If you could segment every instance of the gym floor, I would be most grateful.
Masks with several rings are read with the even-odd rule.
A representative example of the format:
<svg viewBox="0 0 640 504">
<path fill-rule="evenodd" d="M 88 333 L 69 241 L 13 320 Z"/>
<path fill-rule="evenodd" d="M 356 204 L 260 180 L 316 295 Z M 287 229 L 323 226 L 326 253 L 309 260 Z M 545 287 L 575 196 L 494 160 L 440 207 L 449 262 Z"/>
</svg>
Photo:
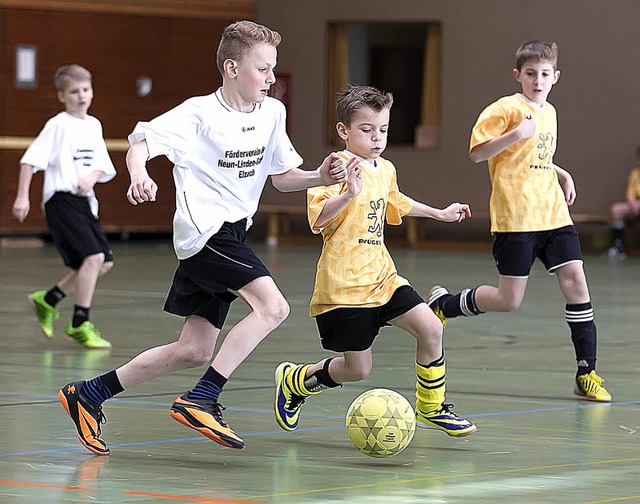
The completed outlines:
<svg viewBox="0 0 640 504">
<path fill-rule="evenodd" d="M 615 401 L 610 404 L 590 403 L 572 395 L 575 360 L 564 315 L 564 301 L 554 278 L 535 265 L 524 302 L 517 312 L 451 320 L 444 334 L 447 360 L 447 401 L 479 426 L 475 435 L 455 440 L 438 431 L 418 429 L 410 446 L 395 458 L 375 459 L 361 454 L 350 444 L 343 422 L 349 403 L 364 390 L 381 387 L 395 389 L 414 403 L 414 339 L 395 328 L 385 328 L 374 345 L 374 370 L 366 380 L 312 398 L 304 405 L 299 429 L 292 433 L 279 430 L 273 416 L 274 369 L 280 361 L 315 362 L 324 356 L 308 306 L 320 244 L 288 244 L 272 247 L 254 244 L 293 308 L 290 317 L 260 345 L 231 378 L 221 397 L 227 422 L 247 441 L 246 451 L 226 449 L 171 420 L 167 410 L 176 396 L 191 388 L 204 371 L 204 367 L 168 375 L 128 390 L 107 404 L 103 437 L 111 449 L 110 457 L 95 457 L 78 443 L 73 425 L 56 398 L 58 388 L 71 380 L 88 379 L 115 368 L 147 348 L 174 341 L 183 321 L 162 312 L 162 304 L 177 263 L 169 240 L 149 242 L 113 243 L 117 266 L 99 282 L 91 314 L 93 322 L 113 344 L 113 350 L 87 350 L 63 335 L 72 310 L 73 299 L 64 300 L 51 342 L 41 334 L 27 300 L 29 291 L 51 287 L 66 271 L 51 244 L 34 248 L 0 247 L 0 352 L 0 501 L 10 503 L 114 503 L 175 502 L 246 503 L 579 503 L 640 502 L 640 402 L 639 383 L 640 258 L 614 263 L 594 255 L 584 258 L 599 330 L 599 371 Z M 442 283 L 453 291 L 498 280 L 489 250 L 460 251 L 393 248 L 392 252 L 399 270 L 423 296 L 434 283 Z M 237 300 L 228 321 L 229 326 L 246 314 L 246 307 Z"/>
</svg>

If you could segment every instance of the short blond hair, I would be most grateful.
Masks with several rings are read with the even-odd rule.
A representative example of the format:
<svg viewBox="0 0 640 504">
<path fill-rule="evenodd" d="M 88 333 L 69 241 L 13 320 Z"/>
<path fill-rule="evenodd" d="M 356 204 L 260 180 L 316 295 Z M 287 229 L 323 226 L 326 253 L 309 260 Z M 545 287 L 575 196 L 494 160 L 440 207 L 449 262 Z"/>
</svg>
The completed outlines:
<svg viewBox="0 0 640 504">
<path fill-rule="evenodd" d="M 85 81 L 92 82 L 92 75 L 87 69 L 77 64 L 70 64 L 58 68 L 54 76 L 54 82 L 55 86 L 58 91 L 65 91 L 70 84 L 70 82 L 74 80 L 79 81 Z"/>
<path fill-rule="evenodd" d="M 522 43 L 516 52 L 516 60 L 515 67 L 519 72 L 527 61 L 548 61 L 553 65 L 554 71 L 557 67 L 558 57 L 558 45 L 554 42 L 548 42 L 536 40 L 533 40 Z"/>
<path fill-rule="evenodd" d="M 247 54 L 255 44 L 266 43 L 276 47 L 281 43 L 281 35 L 277 32 L 265 26 L 247 20 L 234 23 L 226 27 L 223 32 L 217 51 L 216 62 L 218 69 L 223 76 L 224 74 L 224 62 L 229 59 L 237 61 L 241 61 Z"/>
</svg>

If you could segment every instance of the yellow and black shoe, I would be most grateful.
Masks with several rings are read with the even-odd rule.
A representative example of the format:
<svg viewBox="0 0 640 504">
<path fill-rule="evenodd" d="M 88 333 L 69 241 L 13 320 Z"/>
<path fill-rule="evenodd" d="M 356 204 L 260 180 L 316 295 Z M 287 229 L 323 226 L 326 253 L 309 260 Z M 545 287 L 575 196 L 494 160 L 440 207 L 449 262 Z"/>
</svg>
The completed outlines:
<svg viewBox="0 0 640 504">
<path fill-rule="evenodd" d="M 578 376 L 574 387 L 574 394 L 584 397 L 588 400 L 600 402 L 610 402 L 612 399 L 611 395 L 603 386 L 604 379 L 597 375 L 594 369 L 589 374 Z"/>
<path fill-rule="evenodd" d="M 477 428 L 471 421 L 459 417 L 456 413 L 452 411 L 453 404 L 442 403 L 439 407 L 431 411 L 424 411 L 420 404 L 416 408 L 416 426 L 423 428 L 435 428 L 443 431 L 450 436 L 457 437 L 467 436 L 475 432 Z"/>
<path fill-rule="evenodd" d="M 101 424 L 106 424 L 106 418 L 103 413 L 101 406 L 95 407 L 83 400 L 80 396 L 80 392 L 86 382 L 83 380 L 69 383 L 59 390 L 58 397 L 64 408 L 73 421 L 76 427 L 78 438 L 83 446 L 96 455 L 109 455 L 110 451 L 107 447 L 105 442 L 101 438 Z"/>
<path fill-rule="evenodd" d="M 225 408 L 219 403 L 212 400 L 192 399 L 188 399 L 188 392 L 176 398 L 169 412 L 171 417 L 182 424 L 199 432 L 215 442 L 224 446 L 236 449 L 245 449 L 245 443 L 228 425 L 222 418 L 222 412 Z"/>
<path fill-rule="evenodd" d="M 283 430 L 292 431 L 298 427 L 301 407 L 307 397 L 320 391 L 314 392 L 308 391 L 304 385 L 306 372 L 310 365 L 301 365 L 288 362 L 284 362 L 277 366 L 275 373 L 275 379 L 276 387 L 274 405 L 274 411 L 277 423 Z"/>
</svg>

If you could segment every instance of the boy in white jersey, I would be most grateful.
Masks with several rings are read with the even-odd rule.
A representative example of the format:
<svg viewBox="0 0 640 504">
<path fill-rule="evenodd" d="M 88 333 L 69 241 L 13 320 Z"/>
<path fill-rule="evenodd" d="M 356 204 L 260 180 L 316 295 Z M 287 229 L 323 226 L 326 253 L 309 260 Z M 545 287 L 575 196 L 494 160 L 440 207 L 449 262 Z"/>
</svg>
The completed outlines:
<svg viewBox="0 0 640 504">
<path fill-rule="evenodd" d="M 506 312 L 516 310 L 523 300 L 530 270 L 536 258 L 540 259 L 549 273 L 556 275 L 561 290 L 566 300 L 565 317 L 569 326 L 577 360 L 574 393 L 593 401 L 611 401 L 611 396 L 602 384 L 602 378 L 596 374 L 596 329 L 577 231 L 569 214 L 568 206 L 573 204 L 577 193 L 571 175 L 553 162 L 557 135 L 556 111 L 546 98 L 561 75 L 557 67 L 558 50 L 556 44 L 540 41 L 528 41 L 518 48 L 513 73 L 523 92 L 501 98 L 482 111 L 472 131 L 469 155 L 474 162 L 488 161 L 492 189 L 490 201 L 491 231 L 495 236 L 493 254 L 499 274 L 498 287 L 483 285 L 452 295 L 443 287 L 434 285 L 429 294 L 428 303 L 445 324 L 448 317 L 473 316 L 486 312 Z"/>
<path fill-rule="evenodd" d="M 107 151 L 100 121 L 87 113 L 93 98 L 91 73 L 80 65 L 73 64 L 59 67 L 54 78 L 58 98 L 66 109 L 47 121 L 44 127 L 20 160 L 20 170 L 17 194 L 12 209 L 13 216 L 21 223 L 25 220 L 30 210 L 29 190 L 34 172 L 44 170 L 44 180 L 42 205 L 53 240 L 64 262 L 72 270 L 48 290 L 39 290 L 30 294 L 29 298 L 43 332 L 50 340 L 54 335 L 53 321 L 59 318 L 58 303 L 69 293 L 75 291 L 75 304 L 73 318 L 66 328 L 66 335 L 89 348 L 111 348 L 111 343 L 103 338 L 90 320 L 89 314 L 98 277 L 109 271 L 113 265 L 113 255 L 98 219 L 98 202 L 93 188 L 95 184 L 108 182 L 117 174 Z"/>
<path fill-rule="evenodd" d="M 329 155 L 318 169 L 309 172 L 299 169 L 302 159 L 294 149 L 285 131 L 285 109 L 281 102 L 266 95 L 275 81 L 274 71 L 280 34 L 250 21 L 240 21 L 224 29 L 217 53 L 217 65 L 223 79 L 222 87 L 208 96 L 194 97 L 149 122 L 139 122 L 129 137 L 131 145 L 126 157 L 131 180 L 127 196 L 132 205 L 156 200 L 157 186 L 147 173 L 146 160 L 163 154 L 173 162 L 176 191 L 176 212 L 174 218 L 174 246 L 179 262 L 164 308 L 168 312 L 186 318 L 177 342 L 147 350 L 117 369 L 88 381 L 70 382 L 59 391 L 59 398 L 75 424 L 80 442 L 97 455 L 109 455 L 109 450 L 100 436 L 103 402 L 125 389 L 170 372 L 212 363 L 193 389 L 176 398 L 169 412 L 174 419 L 224 446 L 242 450 L 246 444 L 223 420 L 218 397 L 229 376 L 260 342 L 288 316 L 289 306 L 264 265 L 244 242 L 268 175 L 279 191 L 293 191 L 346 180 L 348 165 L 336 154 Z M 216 343 L 230 306 L 238 296 L 250 306 L 252 312 L 230 329 L 215 355 Z"/>
<path fill-rule="evenodd" d="M 453 203 L 444 209 L 437 209 L 411 199 L 399 191 L 394 164 L 381 157 L 386 146 L 392 95 L 367 86 L 352 86 L 341 93 L 337 99 L 338 135 L 345 141 L 346 149 L 342 154 L 345 159 L 356 156 L 360 163 L 350 172 L 346 184 L 307 190 L 309 224 L 313 232 L 322 234 L 324 244 L 318 264 L 310 314 L 315 317 L 323 348 L 343 354 L 338 357 L 324 359 L 317 363 L 304 365 L 284 362 L 276 368 L 276 390 L 274 409 L 277 422 L 282 429 L 290 431 L 298 427 L 301 406 L 306 397 L 351 381 L 358 381 L 368 377 L 372 367 L 372 345 L 381 328 L 389 324 L 404 329 L 417 340 L 415 365 L 416 379 L 416 416 L 419 427 L 439 428 L 451 436 L 466 436 L 476 431 L 476 426 L 468 420 L 460 418 L 445 401 L 445 364 L 442 340 L 443 326 L 421 297 L 406 280 L 398 275 L 393 261 L 384 243 L 384 224 L 399 225 L 403 216 L 428 217 L 447 222 L 460 222 L 470 215 L 469 205 Z"/>
<path fill-rule="evenodd" d="M 636 147 L 636 156 L 637 164 L 630 172 L 628 176 L 626 192 L 626 200 L 616 202 L 611 205 L 610 212 L 611 219 L 610 225 L 612 245 L 605 253 L 606 256 L 614 259 L 626 259 L 626 249 L 624 235 L 626 221 L 631 222 L 640 216 L 640 145 Z"/>
</svg>

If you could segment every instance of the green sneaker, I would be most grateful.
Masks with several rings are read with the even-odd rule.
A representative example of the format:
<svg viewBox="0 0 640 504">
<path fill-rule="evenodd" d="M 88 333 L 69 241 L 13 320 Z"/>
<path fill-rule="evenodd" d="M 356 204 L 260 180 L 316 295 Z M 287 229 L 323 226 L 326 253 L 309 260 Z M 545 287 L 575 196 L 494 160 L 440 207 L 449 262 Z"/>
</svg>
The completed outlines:
<svg viewBox="0 0 640 504">
<path fill-rule="evenodd" d="M 54 337 L 53 324 L 54 320 L 59 319 L 59 311 L 54 307 L 48 304 L 44 299 L 46 293 L 45 289 L 31 293 L 28 297 L 31 304 L 36 315 L 42 331 L 49 340 Z"/>
<path fill-rule="evenodd" d="M 79 326 L 75 328 L 69 324 L 66 329 L 66 334 L 78 342 L 89 348 L 111 348 L 112 346 L 110 342 L 102 338 L 100 333 L 90 321 L 85 321 Z"/>
<path fill-rule="evenodd" d="M 416 407 L 416 426 L 423 428 L 435 428 L 443 431 L 450 436 L 455 437 L 463 437 L 474 433 L 478 428 L 470 421 L 460 417 L 452 410 L 453 404 L 442 403 L 438 409 L 430 411 L 425 411 L 419 406 Z"/>
</svg>

